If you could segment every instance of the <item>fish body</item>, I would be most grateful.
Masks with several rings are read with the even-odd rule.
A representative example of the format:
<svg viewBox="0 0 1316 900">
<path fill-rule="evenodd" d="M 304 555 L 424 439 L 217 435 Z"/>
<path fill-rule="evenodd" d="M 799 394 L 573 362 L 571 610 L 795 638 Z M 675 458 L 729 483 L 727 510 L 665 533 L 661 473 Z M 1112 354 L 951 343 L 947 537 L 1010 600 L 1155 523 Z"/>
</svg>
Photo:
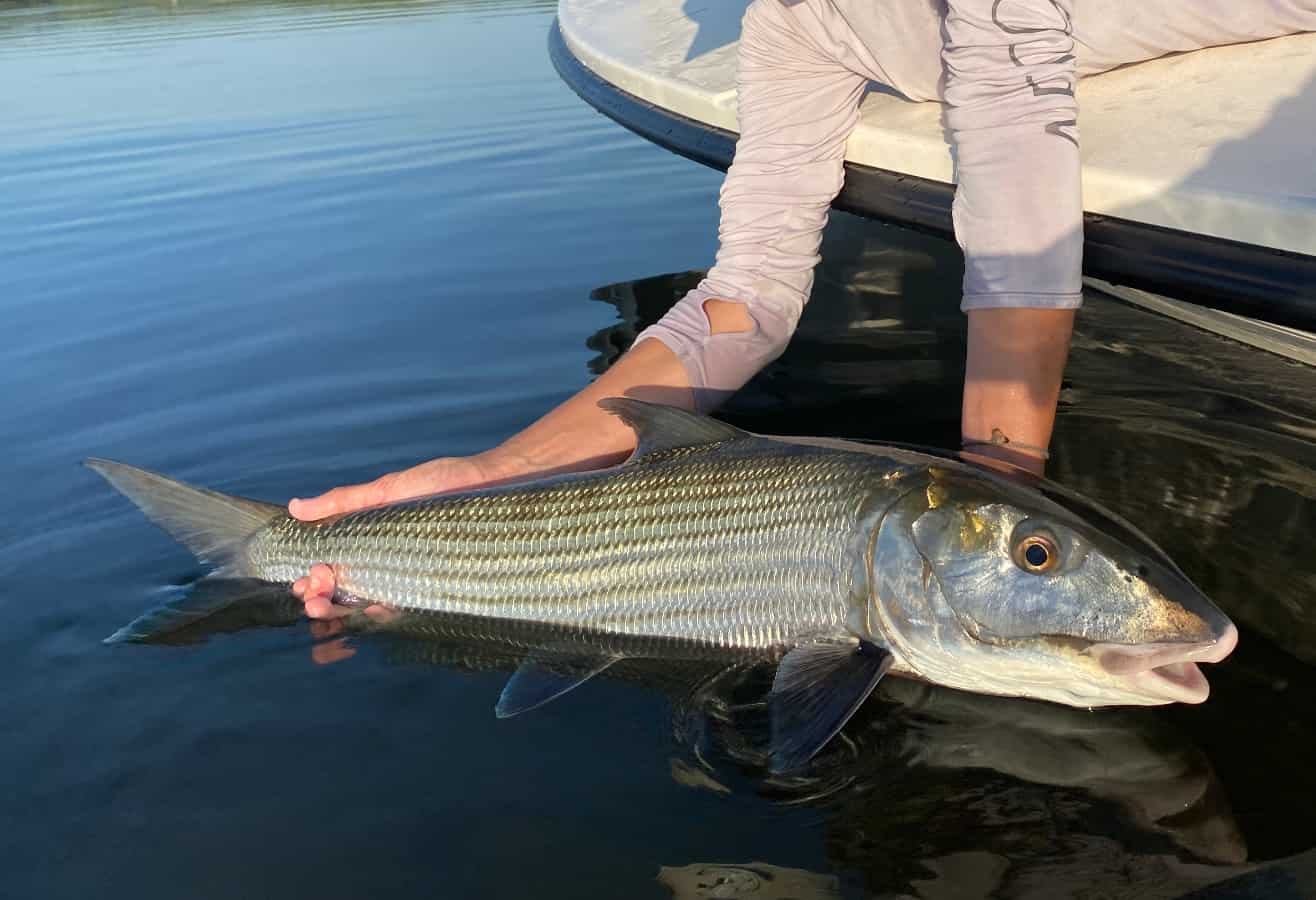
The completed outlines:
<svg viewBox="0 0 1316 900">
<path fill-rule="evenodd" d="M 809 635 L 840 634 L 867 607 L 870 589 L 865 557 L 877 520 L 902 492 L 926 486 L 926 473 L 899 460 L 763 439 L 751 439 L 658 450 L 617 469 L 431 498 L 353 513 L 321 525 L 281 518 L 251 540 L 241 556 L 243 574 L 278 582 L 295 581 L 315 562 L 331 562 L 342 599 L 380 603 L 396 608 L 528 620 L 618 634 L 685 639 L 719 647 L 768 649 L 791 646 Z"/>
<path fill-rule="evenodd" d="M 1237 639 L 1233 625 L 1154 546 L 1130 547 L 1033 488 L 959 462 L 907 449 L 828 440 L 765 438 L 667 407 L 614 398 L 603 403 L 637 430 L 638 448 L 628 463 L 610 469 L 436 496 L 309 523 L 294 520 L 280 507 L 197 489 L 124 465 L 95 460 L 90 464 L 226 579 L 288 583 L 321 561 L 334 567 L 339 599 L 400 609 L 539 623 L 582 635 L 564 675 L 560 652 L 551 671 L 530 656 L 503 693 L 498 713 L 508 716 L 546 703 L 619 660 L 606 637 L 643 638 L 781 657 L 772 693 L 775 763 L 786 769 L 807 760 L 844 722 L 887 670 L 970 691 L 1039 698 L 1079 706 L 1201 702 L 1207 687 L 1194 662 L 1222 660 Z M 152 612 L 118 634 L 137 638 L 190 614 L 176 609 Z"/>
</svg>

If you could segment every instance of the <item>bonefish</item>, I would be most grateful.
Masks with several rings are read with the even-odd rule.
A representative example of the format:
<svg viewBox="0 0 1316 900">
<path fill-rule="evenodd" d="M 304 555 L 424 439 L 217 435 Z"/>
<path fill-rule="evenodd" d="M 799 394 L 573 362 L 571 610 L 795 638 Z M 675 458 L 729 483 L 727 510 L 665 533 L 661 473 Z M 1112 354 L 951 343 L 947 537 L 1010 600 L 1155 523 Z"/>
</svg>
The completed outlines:
<svg viewBox="0 0 1316 900">
<path fill-rule="evenodd" d="M 87 463 L 223 578 L 290 583 L 319 561 L 334 567 L 339 601 L 554 625 L 572 634 L 573 675 L 543 672 L 532 656 L 509 682 L 498 705 L 499 715 L 512 715 L 552 700 L 618 661 L 613 635 L 744 651 L 780 660 L 770 696 L 773 767 L 786 770 L 807 761 L 838 730 L 888 671 L 974 692 L 1036 698 L 1076 706 L 1202 702 L 1210 690 L 1196 663 L 1222 661 L 1237 643 L 1237 629 L 1162 553 L 1109 535 L 1039 490 L 961 462 L 907 449 L 828 440 L 764 437 L 669 407 L 613 397 L 601 403 L 635 429 L 638 447 L 627 463 L 608 469 L 441 495 L 307 523 L 289 517 L 283 507 L 197 488 L 127 465 L 101 460 Z M 115 640 L 141 639 L 190 615 L 185 602 L 147 615 L 115 634 Z"/>
</svg>

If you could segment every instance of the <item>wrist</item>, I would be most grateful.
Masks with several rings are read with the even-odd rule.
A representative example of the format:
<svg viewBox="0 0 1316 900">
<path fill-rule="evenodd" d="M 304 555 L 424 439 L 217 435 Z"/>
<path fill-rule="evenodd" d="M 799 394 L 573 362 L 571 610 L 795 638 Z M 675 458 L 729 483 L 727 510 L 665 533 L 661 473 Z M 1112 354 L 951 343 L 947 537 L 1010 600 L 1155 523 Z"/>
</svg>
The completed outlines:
<svg viewBox="0 0 1316 900">
<path fill-rule="evenodd" d="M 1005 437 L 1000 430 L 995 429 L 991 440 L 983 440 L 968 438 L 962 439 L 960 456 L 970 461 L 993 467 L 1003 463 L 1010 468 L 1041 476 L 1045 474 L 1045 467 L 1050 455 L 1049 450 L 1044 447 L 1012 441 Z"/>
</svg>

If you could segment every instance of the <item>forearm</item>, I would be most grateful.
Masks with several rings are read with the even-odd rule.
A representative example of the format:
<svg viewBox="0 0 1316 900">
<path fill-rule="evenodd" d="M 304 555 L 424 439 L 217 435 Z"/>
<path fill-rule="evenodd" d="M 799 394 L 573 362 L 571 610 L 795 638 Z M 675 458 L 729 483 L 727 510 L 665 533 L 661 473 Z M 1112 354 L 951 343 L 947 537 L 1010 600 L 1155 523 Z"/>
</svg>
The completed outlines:
<svg viewBox="0 0 1316 900">
<path fill-rule="evenodd" d="M 634 449 L 635 443 L 633 431 L 618 419 L 598 406 L 598 401 L 607 397 L 625 396 L 689 409 L 693 407 L 690 386 L 684 366 L 668 348 L 658 341 L 645 340 L 639 342 L 600 377 L 523 430 L 481 456 L 504 477 L 588 469 L 620 462 Z"/>
<path fill-rule="evenodd" d="M 679 302 L 661 321 L 641 335 L 664 343 L 684 365 L 696 410 L 710 411 L 781 353 L 794 331 L 812 287 L 814 269 L 830 205 L 842 186 L 845 144 L 858 119 L 858 106 L 867 81 L 839 60 L 846 50 L 833 35 L 839 27 L 821 18 L 831 9 L 823 4 L 784 5 L 778 0 L 757 0 L 744 16 L 738 57 L 737 112 L 740 137 L 720 195 L 721 217 L 716 263 L 698 287 Z M 708 307 L 711 300 L 742 304 L 738 322 L 718 323 Z"/>
<path fill-rule="evenodd" d="M 954 232 L 965 253 L 963 307 L 970 321 L 961 431 L 968 449 L 1040 471 L 1051 436 L 1075 309 L 1081 304 L 1082 206 L 1076 106 L 1074 42 L 1070 33 L 1070 0 L 1022 0 L 1008 9 L 990 0 L 950 0 L 945 43 L 947 121 L 956 152 L 958 186 L 954 206 Z"/>
<path fill-rule="evenodd" d="M 968 311 L 968 343 L 962 413 L 962 430 L 966 451 L 1007 460 L 1011 464 L 1041 474 L 1046 459 L 1045 450 L 1050 441 L 1075 312 L 1071 309 L 1000 308 Z"/>
</svg>

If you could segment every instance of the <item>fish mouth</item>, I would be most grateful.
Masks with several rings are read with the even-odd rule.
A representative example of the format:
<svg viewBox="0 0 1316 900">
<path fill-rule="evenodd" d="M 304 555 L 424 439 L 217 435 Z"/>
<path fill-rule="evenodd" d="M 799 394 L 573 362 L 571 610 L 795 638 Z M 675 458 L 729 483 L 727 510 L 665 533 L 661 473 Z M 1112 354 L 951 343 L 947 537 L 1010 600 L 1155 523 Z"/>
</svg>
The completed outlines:
<svg viewBox="0 0 1316 900">
<path fill-rule="evenodd" d="M 1087 651 L 1107 673 L 1124 678 L 1138 693 L 1152 696 L 1162 702 L 1202 703 L 1209 695 L 1209 684 L 1196 663 L 1220 663 L 1232 653 L 1238 643 L 1238 631 L 1230 622 L 1216 640 L 1204 642 L 1131 645 L 1121 644 L 1092 644 Z"/>
</svg>

